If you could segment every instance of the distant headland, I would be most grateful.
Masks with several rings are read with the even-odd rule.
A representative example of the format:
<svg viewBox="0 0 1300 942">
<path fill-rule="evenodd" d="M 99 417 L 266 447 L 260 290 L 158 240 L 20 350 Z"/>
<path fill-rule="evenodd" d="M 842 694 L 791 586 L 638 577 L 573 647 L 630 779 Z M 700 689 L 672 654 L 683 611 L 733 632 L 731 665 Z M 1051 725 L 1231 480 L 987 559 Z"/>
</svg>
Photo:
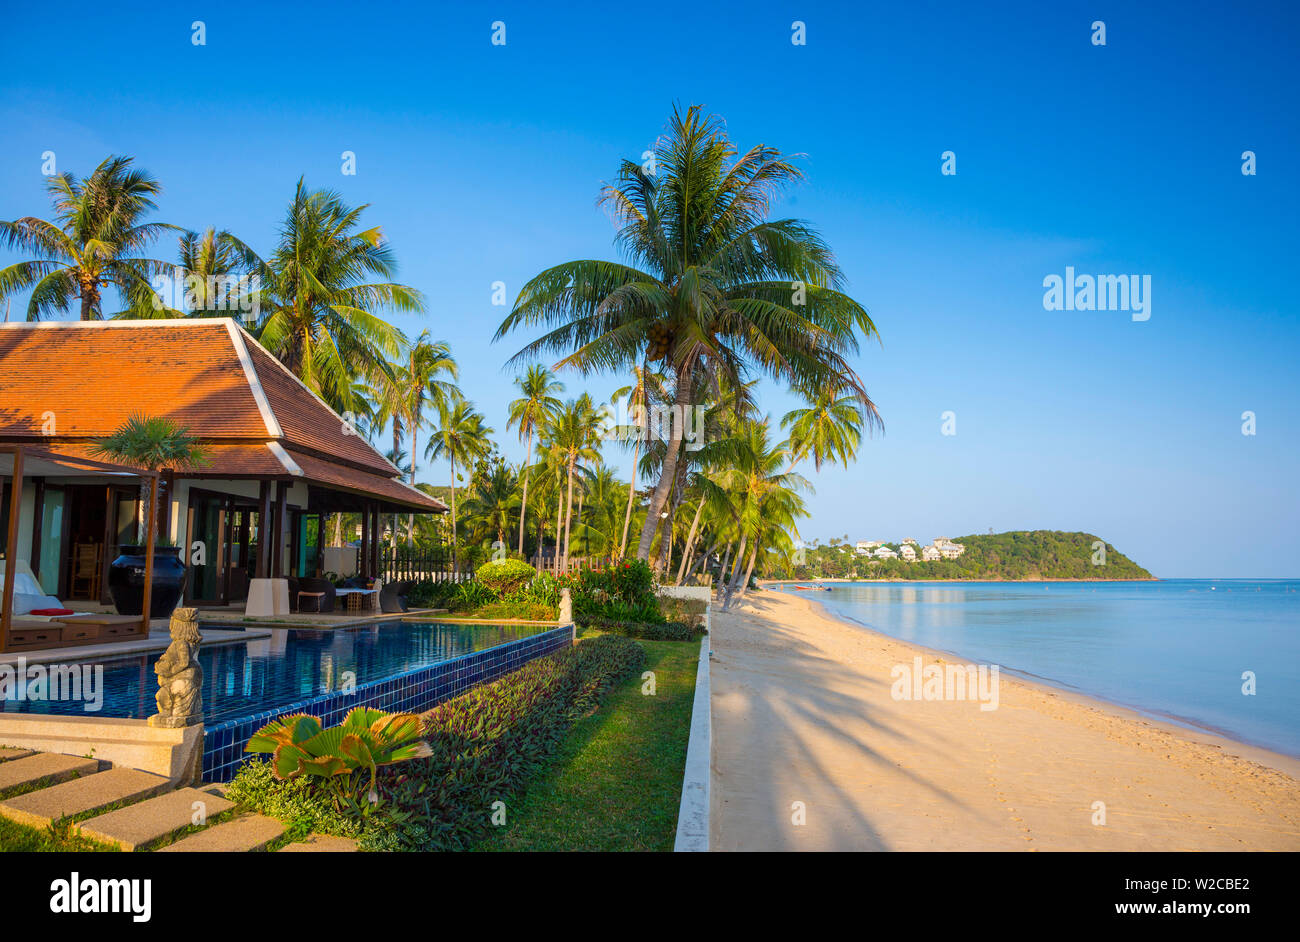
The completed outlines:
<svg viewBox="0 0 1300 942">
<path fill-rule="evenodd" d="M 1062 580 L 1152 580 L 1152 574 L 1096 535 L 1082 532 L 1038 530 L 969 535 L 951 539 L 940 537 L 923 547 L 910 537 L 897 542 L 838 540 L 803 548 L 802 559 L 796 554 L 789 569 L 774 574 L 774 579 L 822 579 L 1025 581 Z"/>
</svg>

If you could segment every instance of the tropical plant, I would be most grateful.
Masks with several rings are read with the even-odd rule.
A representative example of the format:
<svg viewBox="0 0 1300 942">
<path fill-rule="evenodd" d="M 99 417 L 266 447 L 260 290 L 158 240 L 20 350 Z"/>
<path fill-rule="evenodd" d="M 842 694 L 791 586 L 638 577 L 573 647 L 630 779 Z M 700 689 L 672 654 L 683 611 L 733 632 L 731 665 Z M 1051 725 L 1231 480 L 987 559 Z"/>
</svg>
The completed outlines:
<svg viewBox="0 0 1300 942">
<path fill-rule="evenodd" d="M 575 260 L 547 269 L 527 282 L 496 335 L 499 339 L 517 328 L 542 325 L 548 330 L 517 353 L 516 360 L 551 352 L 563 356 L 555 368 L 572 367 L 584 372 L 625 368 L 645 357 L 675 374 L 674 416 L 679 418 L 695 405 L 696 376 L 723 377 L 738 385 L 753 370 L 808 389 L 832 375 L 865 400 L 867 394 L 846 360 L 857 350 L 858 337 L 876 334 L 866 310 L 841 290 L 845 279 L 828 246 L 810 226 L 796 219 L 768 219 L 772 197 L 803 177 L 801 169 L 774 148 L 760 144 L 739 157 L 720 120 L 695 106 L 673 112 L 667 134 L 653 146 L 653 162 L 624 160 L 617 182 L 604 188 L 602 199 L 621 226 L 616 239 L 629 261 Z M 678 468 L 683 423 L 677 420 L 651 499 L 635 555 L 647 560 Z"/>
<path fill-rule="evenodd" d="M 539 364 L 529 366 L 524 376 L 515 378 L 515 383 L 523 395 L 510 404 L 507 428 L 517 427 L 520 440 L 528 439 L 524 465 L 523 484 L 517 551 L 523 553 L 529 481 L 533 459 L 533 439 L 537 431 L 552 420 L 561 407 L 560 400 L 554 396 L 565 388 L 549 370 Z"/>
<path fill-rule="evenodd" d="M 352 378 L 365 375 L 379 359 L 398 357 L 404 347 L 401 332 L 377 314 L 386 307 L 403 313 L 424 311 L 423 295 L 413 288 L 393 282 L 397 263 L 378 226 L 360 230 L 360 218 L 369 204 L 349 208 L 337 193 L 327 190 L 309 191 L 300 178 L 273 253 L 259 272 L 263 289 L 259 338 L 295 375 L 337 409 L 351 411 L 354 399 Z"/>
<path fill-rule="evenodd" d="M 864 423 L 873 423 L 876 416 L 874 405 L 868 410 L 859 396 L 844 392 L 846 388 L 830 378 L 818 385 L 807 407 L 788 411 L 781 421 L 782 429 L 788 429 L 793 462 L 812 454 L 815 470 L 820 472 L 823 462 L 847 464 L 855 458 L 857 449 L 860 444 Z"/>
<path fill-rule="evenodd" d="M 504 559 L 487 562 L 476 571 L 476 580 L 503 597 L 513 594 L 535 579 L 537 575 L 536 569 L 527 563 L 516 559 Z"/>
<path fill-rule="evenodd" d="M 109 156 L 85 180 L 67 172 L 53 176 L 45 184 L 55 211 L 54 222 L 28 216 L 0 224 L 0 243 L 11 249 L 34 253 L 40 257 L 16 263 L 0 271 L 0 298 L 31 288 L 26 318 L 33 322 L 54 313 L 67 313 L 77 301 L 81 321 L 102 318 L 103 288 L 113 286 L 131 311 L 148 312 L 162 305 L 151 285 L 151 278 L 167 271 L 167 263 L 140 254 L 146 245 L 171 225 L 143 222 L 143 216 L 157 208 L 154 198 L 162 191 L 159 182 L 143 170 L 133 169 L 131 156 Z"/>
<path fill-rule="evenodd" d="M 459 462 L 463 468 L 470 461 L 484 457 L 490 452 L 491 444 L 488 438 L 494 430 L 484 425 L 484 416 L 474 409 L 472 402 L 458 397 L 455 401 L 439 403 L 436 409 L 437 422 L 425 451 L 425 457 L 434 460 L 445 458 L 449 461 L 451 476 L 451 503 L 453 568 L 459 568 L 456 487 L 456 467 Z"/>
<path fill-rule="evenodd" d="M 421 719 L 413 714 L 392 714 L 366 707 L 357 707 L 350 711 L 340 726 L 323 729 L 318 718 L 304 714 L 287 715 L 272 721 L 253 734 L 243 751 L 250 753 L 272 753 L 271 764 L 277 779 L 286 780 L 306 775 L 330 779 L 360 770 L 369 771 L 368 793 L 373 804 L 376 800 L 375 781 L 378 767 L 430 756 L 432 752 L 424 740 Z"/>
</svg>

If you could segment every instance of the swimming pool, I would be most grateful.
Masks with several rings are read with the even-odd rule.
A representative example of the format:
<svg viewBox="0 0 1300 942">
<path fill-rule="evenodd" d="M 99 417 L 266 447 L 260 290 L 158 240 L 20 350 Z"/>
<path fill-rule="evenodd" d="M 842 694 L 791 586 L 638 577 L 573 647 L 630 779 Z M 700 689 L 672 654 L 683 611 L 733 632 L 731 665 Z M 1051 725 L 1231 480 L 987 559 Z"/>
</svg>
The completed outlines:
<svg viewBox="0 0 1300 942">
<path fill-rule="evenodd" d="M 203 768 L 205 781 L 226 781 L 246 758 L 242 750 L 253 732 L 278 715 L 303 712 L 319 716 L 324 725 L 338 724 L 350 709 L 360 705 L 393 711 L 422 711 L 571 643 L 571 628 L 525 625 L 463 625 L 401 619 L 329 630 L 271 629 L 271 636 L 200 648 L 199 659 L 204 671 L 203 702 L 205 733 Z M 0 702 L 0 711 L 110 717 L 143 718 L 156 712 L 154 697 L 158 686 L 152 669 L 161 652 L 86 662 L 102 670 L 102 706 L 89 713 L 83 700 L 17 699 L 10 690 Z M 235 627 L 213 624 L 210 629 Z"/>
</svg>

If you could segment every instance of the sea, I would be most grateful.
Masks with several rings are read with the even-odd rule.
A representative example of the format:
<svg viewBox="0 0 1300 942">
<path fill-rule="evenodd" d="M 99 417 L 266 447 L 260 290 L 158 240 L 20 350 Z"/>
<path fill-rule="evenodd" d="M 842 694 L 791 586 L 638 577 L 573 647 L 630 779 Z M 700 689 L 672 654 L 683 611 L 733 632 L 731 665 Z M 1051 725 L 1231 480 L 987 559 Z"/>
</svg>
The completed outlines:
<svg viewBox="0 0 1300 942">
<path fill-rule="evenodd" d="M 1137 582 L 823 582 L 831 591 L 799 591 L 788 585 L 779 589 L 822 602 L 833 614 L 892 637 L 950 653 L 977 664 L 998 664 L 1003 670 L 1126 706 L 1160 719 L 1210 731 L 1294 757 L 1300 757 L 1300 580 L 1169 579 Z"/>
</svg>

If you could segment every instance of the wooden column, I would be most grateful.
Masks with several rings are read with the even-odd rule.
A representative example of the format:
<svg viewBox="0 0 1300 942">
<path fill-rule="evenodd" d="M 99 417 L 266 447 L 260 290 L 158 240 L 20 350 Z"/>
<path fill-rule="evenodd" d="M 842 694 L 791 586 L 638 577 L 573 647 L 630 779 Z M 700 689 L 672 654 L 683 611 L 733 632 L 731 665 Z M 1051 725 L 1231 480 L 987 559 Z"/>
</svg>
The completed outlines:
<svg viewBox="0 0 1300 942">
<path fill-rule="evenodd" d="M 370 522 L 370 510 L 368 504 L 363 504 L 361 514 L 362 519 L 360 549 L 358 557 L 358 575 L 364 579 L 368 577 L 367 573 L 369 562 Z"/>
<path fill-rule="evenodd" d="M 327 514 L 317 514 L 318 523 L 317 546 L 317 559 L 315 569 L 309 575 L 316 576 L 323 572 L 323 551 L 325 547 L 325 534 Z"/>
<path fill-rule="evenodd" d="M 379 506 L 375 504 L 373 515 L 372 563 L 371 572 L 371 578 L 378 578 L 380 574 L 380 555 L 382 532 L 382 516 Z"/>
<path fill-rule="evenodd" d="M 9 515 L 5 548 L 5 574 L 2 597 L 0 597 L 0 653 L 6 649 L 10 629 L 17 568 L 16 549 L 23 480 L 22 476 L 23 454 L 21 446 L 15 446 L 13 453 L 13 461 Z"/>
<path fill-rule="evenodd" d="M 284 547 L 287 537 L 288 530 L 287 523 L 287 500 L 288 482 L 281 481 L 277 483 L 275 517 L 275 544 L 272 573 L 273 577 L 281 578 L 286 575 L 283 557 Z"/>
<path fill-rule="evenodd" d="M 264 480 L 260 483 L 259 494 L 259 521 L 257 531 L 257 554 L 255 578 L 269 578 L 271 567 L 271 541 L 270 537 L 272 508 L 271 495 L 271 481 Z"/>
<path fill-rule="evenodd" d="M 145 531 L 146 546 L 141 625 L 143 635 L 147 636 L 149 631 L 149 622 L 151 614 L 152 573 L 157 537 L 157 519 L 158 477 L 155 475 L 149 479 L 148 500 Z"/>
</svg>

